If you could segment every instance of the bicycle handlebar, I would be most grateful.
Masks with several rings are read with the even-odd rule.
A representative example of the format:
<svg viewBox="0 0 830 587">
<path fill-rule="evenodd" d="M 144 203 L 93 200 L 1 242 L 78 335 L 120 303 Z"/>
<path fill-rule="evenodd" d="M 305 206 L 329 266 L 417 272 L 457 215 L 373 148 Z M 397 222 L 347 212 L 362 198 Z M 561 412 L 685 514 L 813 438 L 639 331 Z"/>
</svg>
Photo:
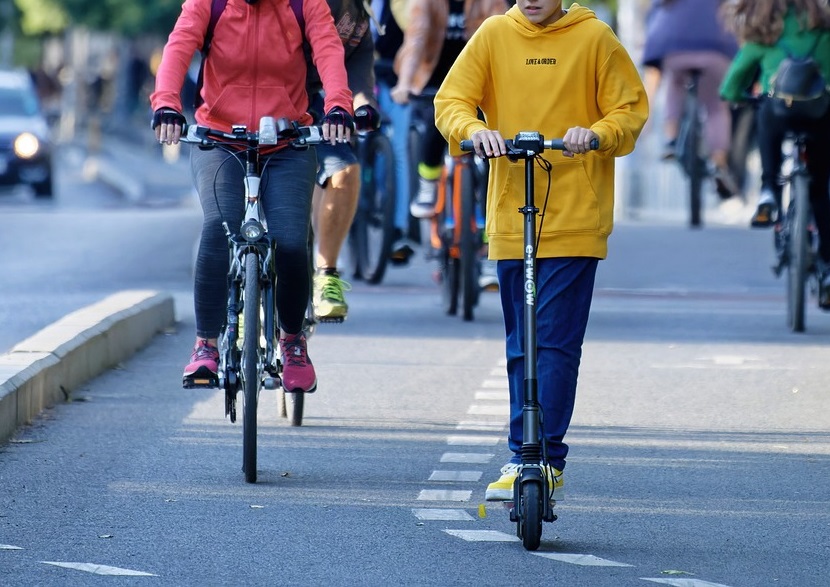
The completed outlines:
<svg viewBox="0 0 830 587">
<path fill-rule="evenodd" d="M 302 149 L 312 145 L 317 145 L 328 141 L 323 138 L 321 126 L 302 126 L 285 118 L 276 119 L 267 116 L 260 119 L 260 128 L 256 131 L 249 131 L 245 125 L 233 126 L 231 132 L 227 132 L 198 125 L 184 125 L 180 141 L 205 147 L 235 145 L 242 145 L 249 147 L 269 146 L 281 144 L 287 144 L 293 148 Z"/>
<path fill-rule="evenodd" d="M 505 144 L 507 148 L 507 152 L 504 156 L 513 157 L 525 156 L 529 151 L 537 154 L 547 150 L 566 150 L 562 138 L 548 140 L 544 140 L 543 136 L 536 132 L 520 132 L 515 139 L 506 139 Z M 460 147 L 462 151 L 473 151 L 473 144 L 472 140 L 464 140 L 460 142 Z M 591 150 L 597 150 L 599 147 L 598 139 L 592 139 L 590 146 Z"/>
</svg>

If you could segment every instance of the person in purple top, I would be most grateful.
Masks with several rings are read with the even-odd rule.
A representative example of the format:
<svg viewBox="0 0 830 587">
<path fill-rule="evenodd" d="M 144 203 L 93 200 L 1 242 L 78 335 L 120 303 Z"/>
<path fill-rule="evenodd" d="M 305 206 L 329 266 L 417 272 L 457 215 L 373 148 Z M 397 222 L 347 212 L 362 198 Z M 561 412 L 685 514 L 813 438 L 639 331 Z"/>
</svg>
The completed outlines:
<svg viewBox="0 0 830 587">
<path fill-rule="evenodd" d="M 724 28 L 718 13 L 724 0 L 653 0 L 647 19 L 643 61 L 646 71 L 647 87 L 652 98 L 656 92 L 661 78 L 665 77 L 668 83 L 665 108 L 664 132 L 667 143 L 663 158 L 668 160 L 674 156 L 674 146 L 679 130 L 689 69 L 701 70 L 699 84 L 699 98 L 705 112 L 704 136 L 718 193 L 724 199 L 737 194 L 740 190 L 728 167 L 731 132 L 731 117 L 729 106 L 720 99 L 718 91 L 722 80 L 739 46 L 734 36 Z"/>
</svg>

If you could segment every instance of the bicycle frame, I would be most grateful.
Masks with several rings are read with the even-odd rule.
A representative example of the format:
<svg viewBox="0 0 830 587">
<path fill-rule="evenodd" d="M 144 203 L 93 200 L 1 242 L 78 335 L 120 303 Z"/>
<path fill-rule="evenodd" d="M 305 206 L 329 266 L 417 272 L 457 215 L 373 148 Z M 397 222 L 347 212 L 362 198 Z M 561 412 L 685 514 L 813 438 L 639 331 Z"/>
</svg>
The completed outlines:
<svg viewBox="0 0 830 587">
<path fill-rule="evenodd" d="M 689 78 L 686 87 L 687 91 L 684 100 L 684 107 L 676 144 L 676 158 L 689 182 L 690 227 L 699 227 L 702 223 L 702 193 L 703 181 L 707 174 L 706 159 L 702 153 L 702 125 L 698 93 L 699 80 L 702 72 L 695 69 L 688 72 Z"/>
</svg>

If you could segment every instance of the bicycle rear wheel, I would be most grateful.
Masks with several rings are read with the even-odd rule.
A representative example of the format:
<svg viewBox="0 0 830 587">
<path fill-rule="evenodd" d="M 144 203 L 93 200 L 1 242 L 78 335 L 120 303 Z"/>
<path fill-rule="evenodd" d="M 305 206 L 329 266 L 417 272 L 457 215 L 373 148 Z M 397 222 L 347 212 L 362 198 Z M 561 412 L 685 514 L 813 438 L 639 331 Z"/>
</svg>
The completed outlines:
<svg viewBox="0 0 830 587">
<path fill-rule="evenodd" d="M 243 295 L 244 334 L 241 361 L 243 392 L 243 469 L 246 482 L 255 484 L 257 476 L 257 406 L 260 383 L 259 365 L 260 323 L 260 302 L 259 259 L 256 253 L 250 252 L 245 255 L 245 277 Z"/>
<path fill-rule="evenodd" d="M 793 177 L 792 190 L 793 203 L 788 212 L 790 216 L 789 251 L 789 262 L 787 272 L 787 291 L 788 325 L 793 332 L 803 332 L 805 328 L 805 312 L 806 282 L 809 265 L 809 256 L 808 225 L 810 217 L 809 191 L 808 178 L 801 173 Z"/>
</svg>

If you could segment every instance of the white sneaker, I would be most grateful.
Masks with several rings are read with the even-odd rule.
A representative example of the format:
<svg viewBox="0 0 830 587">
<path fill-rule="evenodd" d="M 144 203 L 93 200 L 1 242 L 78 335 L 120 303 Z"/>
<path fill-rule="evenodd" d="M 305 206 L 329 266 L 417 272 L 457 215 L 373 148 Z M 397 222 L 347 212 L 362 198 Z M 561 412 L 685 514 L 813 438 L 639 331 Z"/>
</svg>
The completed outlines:
<svg viewBox="0 0 830 587">
<path fill-rule="evenodd" d="M 435 214 L 435 208 L 438 180 L 430 180 L 420 177 L 419 180 L 419 188 L 418 192 L 410 205 L 410 212 L 413 217 L 418 218 L 432 218 Z"/>
<path fill-rule="evenodd" d="M 479 287 L 485 291 L 499 291 L 499 285 L 497 271 L 497 261 L 488 259 L 481 259 L 481 270 L 479 278 Z"/>
</svg>

